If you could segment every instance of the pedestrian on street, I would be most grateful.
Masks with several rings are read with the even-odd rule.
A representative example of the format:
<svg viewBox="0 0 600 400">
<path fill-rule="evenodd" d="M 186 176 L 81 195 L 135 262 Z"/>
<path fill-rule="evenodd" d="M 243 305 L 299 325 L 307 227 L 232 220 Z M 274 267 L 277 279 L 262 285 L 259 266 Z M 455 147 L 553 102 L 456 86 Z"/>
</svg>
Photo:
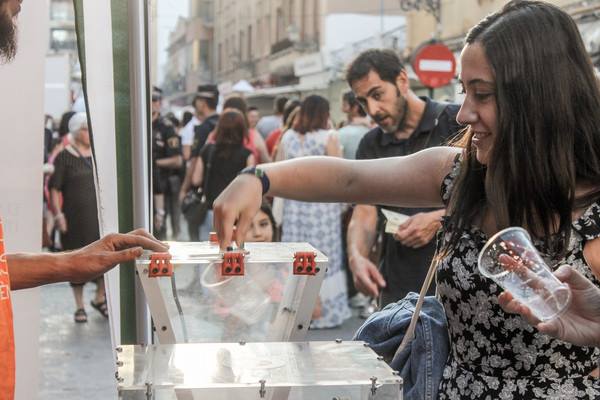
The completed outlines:
<svg viewBox="0 0 600 400">
<path fill-rule="evenodd" d="M 161 116 L 162 90 L 154 86 L 152 96 L 152 157 L 153 167 L 152 174 L 153 178 L 154 210 L 154 232 L 157 238 L 163 240 L 167 239 L 167 229 L 166 220 L 168 216 L 172 223 L 172 234 L 175 239 L 179 236 L 180 204 L 179 195 L 181 188 L 181 174 L 183 166 L 181 139 L 170 119 Z"/>
<path fill-rule="evenodd" d="M 283 122 L 282 116 L 286 103 L 289 100 L 285 97 L 279 96 L 274 99 L 274 114 L 272 115 L 263 116 L 257 123 L 256 128 L 262 137 L 266 139 L 271 132 L 278 128 L 280 128 Z"/>
<path fill-rule="evenodd" d="M 429 147 L 444 145 L 462 128 L 455 122 L 459 106 L 454 104 L 440 103 L 426 97 L 418 97 L 410 88 L 408 75 L 404 65 L 393 51 L 373 49 L 363 52 L 348 66 L 346 78 L 354 93 L 356 101 L 378 126 L 364 135 L 358 144 L 356 159 L 374 159 L 409 155 Z M 436 248 L 433 238 L 440 227 L 444 209 L 428 207 L 424 204 L 415 204 L 416 207 L 393 207 L 389 206 L 356 204 L 348 227 L 347 240 L 348 259 L 355 286 L 359 292 L 378 299 L 378 304 L 381 308 L 390 303 L 400 300 L 409 292 L 418 292 L 424 280 Z M 410 217 L 393 233 L 385 233 L 385 218 L 381 212 L 384 208 Z M 368 257 L 376 242 L 378 235 L 382 236 L 380 266 L 376 266 Z M 344 130 L 353 126 L 343 127 L 340 134 L 342 143 L 346 142 Z M 429 294 L 435 293 L 435 285 L 431 286 Z"/>
<path fill-rule="evenodd" d="M 91 146 L 86 113 L 77 113 L 69 120 L 69 130 L 72 136 L 72 143 L 68 145 L 58 155 L 54 163 L 54 171 L 49 181 L 51 209 L 61 236 L 62 250 L 70 251 L 81 248 L 99 239 L 98 212 L 96 202 L 96 195 L 93 171 Z M 74 295 L 76 307 L 74 317 L 75 323 L 84 323 L 88 320 L 83 299 L 83 289 L 86 282 L 70 282 Z M 96 294 L 90 305 L 108 319 L 108 312 L 103 275 L 92 280 L 96 285 Z"/>
<path fill-rule="evenodd" d="M 340 204 L 323 202 L 305 202 L 285 199 L 283 203 L 282 242 L 307 242 L 327 255 L 329 263 L 319 295 L 321 310 L 320 317 L 311 321 L 311 328 L 317 329 L 337 327 L 351 316 L 348 301 L 346 277 L 343 267 L 343 258 L 341 220 L 342 207 Z M 282 159 L 289 160 L 318 155 L 326 155 L 332 157 L 341 157 L 341 149 L 337 137 L 328 130 L 330 113 L 329 102 L 321 96 L 311 94 L 302 103 L 294 128 L 286 131 L 281 139 L 280 148 Z"/>
<path fill-rule="evenodd" d="M 28 253 L 6 254 L 4 247 L 4 235 L 0 218 L 0 370 L 2 374 L 0 381 L 0 398 L 10 400 L 14 399 L 15 379 L 15 364 L 13 320 L 11 297 L 11 290 L 31 288 L 46 284 L 60 282 L 86 282 L 104 274 L 118 264 L 131 261 L 142 255 L 142 247 L 155 251 L 167 251 L 167 247 L 143 230 L 138 230 L 125 234 L 111 234 L 78 250 L 61 253 L 44 253 L 38 254 Z M 0 0 L 0 59 L 7 63 L 16 55 L 16 18 L 21 9 L 22 0 Z"/>
</svg>

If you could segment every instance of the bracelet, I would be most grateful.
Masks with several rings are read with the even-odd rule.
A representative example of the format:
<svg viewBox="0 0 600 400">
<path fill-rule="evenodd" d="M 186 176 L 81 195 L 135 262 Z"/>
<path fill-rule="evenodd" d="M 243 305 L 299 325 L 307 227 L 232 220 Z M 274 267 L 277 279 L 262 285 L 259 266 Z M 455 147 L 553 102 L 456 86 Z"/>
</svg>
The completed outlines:
<svg viewBox="0 0 600 400">
<path fill-rule="evenodd" d="M 256 177 L 260 180 L 262 187 L 262 195 L 265 195 L 269 191 L 270 185 L 270 181 L 268 177 L 265 172 L 261 169 L 255 166 L 251 166 L 243 169 L 238 175 L 244 174 L 248 174 L 252 175 Z"/>
</svg>

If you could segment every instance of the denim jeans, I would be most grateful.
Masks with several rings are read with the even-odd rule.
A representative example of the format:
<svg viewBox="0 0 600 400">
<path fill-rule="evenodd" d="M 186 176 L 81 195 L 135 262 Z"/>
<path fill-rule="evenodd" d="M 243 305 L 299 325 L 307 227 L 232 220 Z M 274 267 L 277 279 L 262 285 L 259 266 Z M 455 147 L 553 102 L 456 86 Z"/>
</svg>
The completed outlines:
<svg viewBox="0 0 600 400">
<path fill-rule="evenodd" d="M 357 331 L 354 339 L 367 342 L 373 350 L 384 358 L 393 369 L 399 371 L 403 379 L 403 386 L 404 400 L 433 400 L 437 399 L 438 388 L 449 353 L 449 338 L 445 312 L 442 305 L 435 297 L 429 296 L 425 297 L 420 316 L 415 331 L 415 337 L 403 351 L 394 357 L 396 351 L 399 346 L 410 323 L 419 295 L 411 291 L 405 298 L 395 303 L 388 304 L 384 309 L 371 315 Z"/>
<path fill-rule="evenodd" d="M 213 231 L 213 213 L 212 209 L 208 210 L 205 218 L 202 224 L 200 225 L 199 230 L 199 240 L 202 241 L 208 241 L 209 239 L 210 232 Z"/>
</svg>

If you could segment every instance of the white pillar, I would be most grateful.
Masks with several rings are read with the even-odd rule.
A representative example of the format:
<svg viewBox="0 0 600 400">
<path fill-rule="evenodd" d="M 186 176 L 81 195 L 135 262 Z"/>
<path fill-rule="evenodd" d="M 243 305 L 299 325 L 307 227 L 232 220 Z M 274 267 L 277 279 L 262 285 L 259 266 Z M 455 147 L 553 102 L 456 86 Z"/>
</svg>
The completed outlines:
<svg viewBox="0 0 600 400">
<path fill-rule="evenodd" d="M 45 57 L 48 47 L 48 29 L 49 17 L 48 0 L 25 2 L 18 18 L 18 54 L 13 62 L 0 66 L 0 86 L 2 90 L 0 97 L 0 181 L 0 214 L 4 220 L 6 252 L 37 252 L 41 251 L 43 137 L 44 115 L 44 77 Z M 16 399 L 30 400 L 37 398 L 39 379 L 39 361 L 38 352 L 40 309 L 39 289 L 13 292 L 13 307 L 15 320 L 16 356 Z"/>
</svg>

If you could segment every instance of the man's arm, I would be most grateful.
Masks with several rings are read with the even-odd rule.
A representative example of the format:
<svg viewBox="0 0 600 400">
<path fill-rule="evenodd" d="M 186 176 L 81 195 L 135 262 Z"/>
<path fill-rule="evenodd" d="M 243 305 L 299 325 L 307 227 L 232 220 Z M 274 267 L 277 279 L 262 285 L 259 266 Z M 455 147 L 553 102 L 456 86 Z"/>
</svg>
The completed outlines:
<svg viewBox="0 0 600 400">
<path fill-rule="evenodd" d="M 348 227 L 347 236 L 347 245 L 349 264 L 352 273 L 355 286 L 358 291 L 368 296 L 374 297 L 378 297 L 379 293 L 379 289 L 386 286 L 386 282 L 376 266 L 369 259 L 370 250 L 374 244 L 377 236 L 377 211 L 376 207 L 368 205 L 355 205 L 351 220 Z"/>
<path fill-rule="evenodd" d="M 99 240 L 81 249 L 69 252 L 57 253 L 43 253 L 39 254 L 27 253 L 6 254 L 12 290 L 31 288 L 46 284 L 66 281 L 75 282 L 84 282 L 100 276 L 118 264 L 133 260 L 142 255 L 143 248 L 159 252 L 166 252 L 169 248 L 143 230 L 138 230 L 125 234 L 110 234 Z"/>
</svg>

